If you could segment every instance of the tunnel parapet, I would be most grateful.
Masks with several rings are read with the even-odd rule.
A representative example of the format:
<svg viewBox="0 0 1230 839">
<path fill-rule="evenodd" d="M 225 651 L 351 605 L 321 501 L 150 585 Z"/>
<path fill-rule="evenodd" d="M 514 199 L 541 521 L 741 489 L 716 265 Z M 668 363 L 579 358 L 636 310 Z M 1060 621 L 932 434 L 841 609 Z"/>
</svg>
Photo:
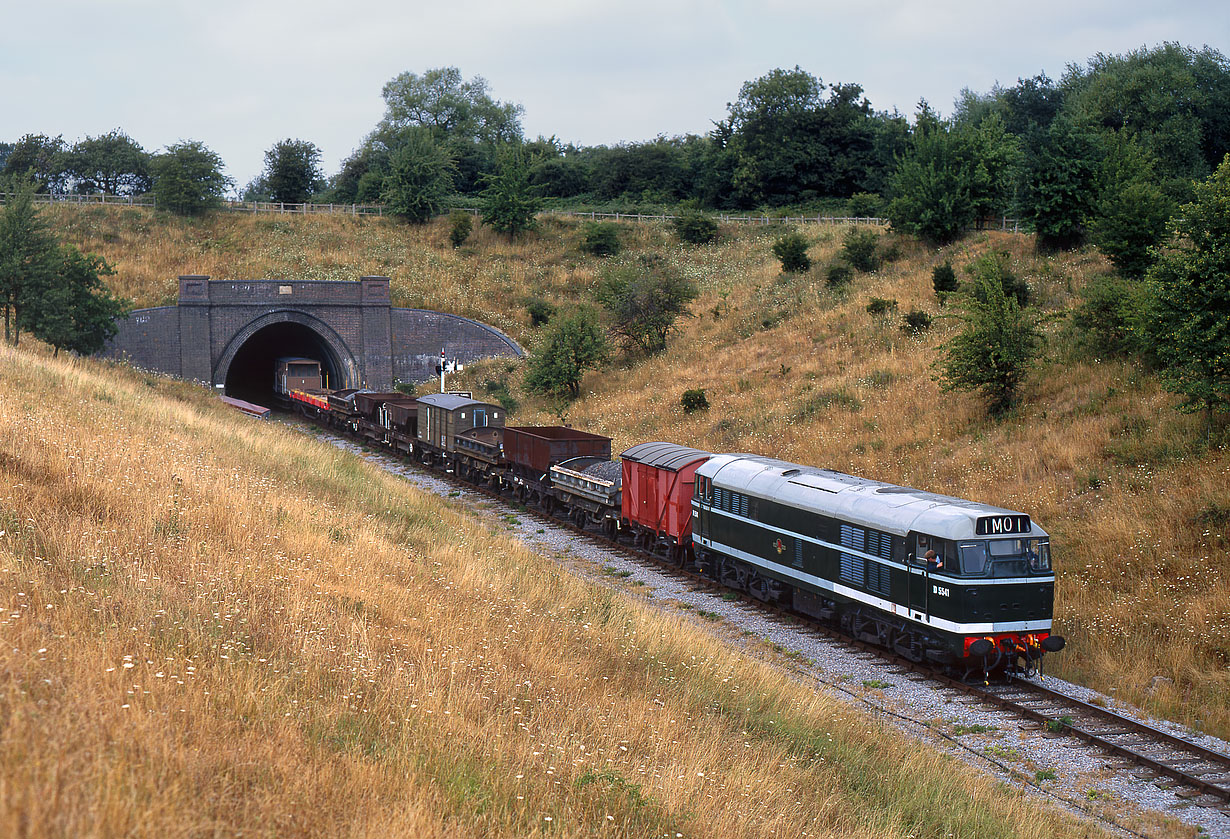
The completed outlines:
<svg viewBox="0 0 1230 839">
<path fill-rule="evenodd" d="M 525 354 L 518 344 L 500 330 L 477 321 L 443 312 L 391 307 L 388 277 L 366 276 L 354 281 L 261 280 L 249 281 L 219 281 L 203 275 L 180 276 L 178 305 L 136 310 L 117 323 L 118 331 L 101 355 L 129 361 L 133 366 L 225 388 L 235 372 L 232 368 L 253 356 L 249 345 L 257 335 L 268 341 L 271 334 L 293 335 L 301 347 L 318 347 L 322 363 L 334 370 L 334 387 L 362 387 L 388 391 L 396 380 L 414 382 L 432 378 L 442 349 L 449 358 L 465 362 L 492 356 L 516 358 Z"/>
</svg>

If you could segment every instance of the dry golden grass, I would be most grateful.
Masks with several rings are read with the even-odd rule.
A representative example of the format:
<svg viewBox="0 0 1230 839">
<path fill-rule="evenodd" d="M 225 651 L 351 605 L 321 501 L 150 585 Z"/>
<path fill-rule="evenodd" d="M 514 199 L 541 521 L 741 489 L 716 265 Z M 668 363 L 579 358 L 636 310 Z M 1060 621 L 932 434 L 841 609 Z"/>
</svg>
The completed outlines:
<svg viewBox="0 0 1230 839">
<path fill-rule="evenodd" d="M 0 833 L 9 836 L 499 836 L 552 835 L 671 836 L 1087 836 L 1093 832 L 925 747 L 912 744 L 767 666 L 731 652 L 700 629 L 650 610 L 631 597 L 588 586 L 483 523 L 361 461 L 282 426 L 258 423 L 223 409 L 200 389 L 98 364 L 3 348 L 0 352 L 0 756 Z"/>
<path fill-rule="evenodd" d="M 1120 360 L 1093 360 L 1075 352 L 1060 323 L 1050 326 L 1049 361 L 1032 379 L 1021 411 L 1003 422 L 988 422 L 973 396 L 943 394 L 932 379 L 936 349 L 958 326 L 941 318 L 929 332 L 914 338 L 899 330 L 899 316 L 875 317 L 864 310 L 873 295 L 940 314 L 931 287 L 931 267 L 948 258 L 960 268 L 989 248 L 1009 251 L 1042 308 L 1056 313 L 1075 304 L 1075 292 L 1109 266 L 1092 250 L 1040 259 L 1027 236 L 981 233 L 939 252 L 902 239 L 903 258 L 873 275 L 859 275 L 843 296 L 824 289 L 822 266 L 840 249 L 842 228 L 806 228 L 818 267 L 805 277 L 782 277 L 769 249 L 777 228 L 729 228 L 718 245 L 681 248 L 665 226 L 624 226 L 625 249 L 659 253 L 696 281 L 702 293 L 664 355 L 636 364 L 617 363 L 587 377 L 583 399 L 564 407 L 525 397 L 515 386 L 520 373 L 503 362 L 473 367 L 464 380 L 478 389 L 489 379 L 509 379 L 522 403 L 519 422 L 568 422 L 613 436 L 618 447 L 658 437 L 714 450 L 754 451 L 1029 511 L 1054 537 L 1059 575 L 1055 623 L 1071 644 L 1053 663 L 1062 674 L 1189 724 L 1230 736 L 1230 589 L 1226 580 L 1230 518 L 1230 459 L 1223 441 L 1210 444 L 1198 419 L 1179 415 L 1152 375 Z M 535 338 L 522 304 L 533 293 L 562 304 L 586 299 L 601 261 L 580 254 L 581 223 L 547 218 L 540 233 L 513 244 L 483 228 L 458 252 L 448 247 L 445 222 L 416 228 L 374 219 L 222 216 L 195 223 L 156 218 L 141 210 L 56 208 L 55 223 L 70 239 L 117 262 L 115 286 L 144 305 L 173 301 L 175 274 L 195 272 L 240 279 L 263 277 L 352 278 L 365 273 L 389 274 L 397 303 L 459 312 L 499 326 L 529 347 Z M 684 416 L 679 402 L 684 389 L 704 387 L 712 409 Z"/>
</svg>

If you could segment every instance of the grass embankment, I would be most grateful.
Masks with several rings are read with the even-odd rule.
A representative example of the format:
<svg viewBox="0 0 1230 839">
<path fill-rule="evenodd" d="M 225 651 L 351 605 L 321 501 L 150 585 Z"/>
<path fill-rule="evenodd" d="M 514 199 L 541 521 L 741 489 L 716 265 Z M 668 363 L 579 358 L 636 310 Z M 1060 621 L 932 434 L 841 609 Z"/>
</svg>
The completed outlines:
<svg viewBox="0 0 1230 839">
<path fill-rule="evenodd" d="M 641 363 L 613 365 L 586 378 L 583 399 L 562 409 L 569 422 L 614 436 L 617 447 L 659 437 L 708 449 L 768 454 L 1025 510 L 1053 534 L 1059 574 L 1055 623 L 1071 645 L 1051 663 L 1060 673 L 1171 718 L 1230 737 L 1230 587 L 1227 582 L 1230 462 L 1224 439 L 1210 442 L 1199 419 L 1178 414 L 1153 375 L 1131 362 L 1094 358 L 1078 349 L 1060 322 L 1049 325 L 1048 362 L 1032 378 L 1020 412 L 1000 422 L 987 421 L 974 397 L 941 393 L 932 378 L 938 345 L 959 327 L 946 318 L 917 338 L 901 332 L 899 314 L 915 306 L 941 316 L 931 285 L 931 268 L 948 258 L 960 268 L 988 249 L 1008 250 L 1041 308 L 1055 314 L 1076 305 L 1079 289 L 1110 268 L 1094 251 L 1038 257 L 1028 236 L 980 233 L 938 252 L 901 239 L 902 258 L 871 275 L 858 275 L 844 295 L 824 288 L 822 267 L 840 248 L 843 228 L 806 227 L 817 268 L 804 277 L 781 276 L 770 250 L 777 228 L 730 227 L 716 246 L 682 248 L 666 226 L 629 224 L 621 228 L 627 253 L 658 253 L 698 283 L 701 294 L 664 355 Z M 397 303 L 456 311 L 495 324 L 529 346 L 535 338 L 522 303 L 533 293 L 560 304 L 586 299 L 602 261 L 580 254 L 581 222 L 547 220 L 540 234 L 512 244 L 481 227 L 460 251 L 448 246 L 446 222 L 411 229 L 386 220 L 315 217 L 278 218 L 225 215 L 194 223 L 157 218 L 144 210 L 56 208 L 55 223 L 70 239 L 117 262 L 115 287 L 146 305 L 173 301 L 179 272 L 237 279 L 260 277 L 353 278 L 366 273 L 389 274 Z M 486 380 L 508 380 L 522 403 L 519 422 L 555 422 L 561 409 L 517 391 L 518 371 L 501 363 L 471 370 L 465 382 L 482 392 Z M 686 416 L 679 405 L 683 389 L 704 387 L 712 409 Z M 898 313 L 875 317 L 865 310 L 871 296 L 897 300 Z"/>
<path fill-rule="evenodd" d="M 697 629 L 613 592 L 587 586 L 495 530 L 348 454 L 279 426 L 252 422 L 220 407 L 199 389 L 102 366 L 0 348 L 0 752 L 0 832 L 13 836 L 363 835 L 868 836 L 1080 836 L 1089 832 L 947 757 L 911 744 L 762 664 L 733 653 Z"/>
</svg>

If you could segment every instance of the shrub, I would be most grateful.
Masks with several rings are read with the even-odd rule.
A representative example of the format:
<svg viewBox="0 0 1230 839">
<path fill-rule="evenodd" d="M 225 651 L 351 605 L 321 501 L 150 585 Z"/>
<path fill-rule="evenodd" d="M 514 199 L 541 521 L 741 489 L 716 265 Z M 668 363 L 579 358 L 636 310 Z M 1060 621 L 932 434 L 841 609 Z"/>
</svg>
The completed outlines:
<svg viewBox="0 0 1230 839">
<path fill-rule="evenodd" d="M 877 253 L 880 236 L 870 229 L 855 227 L 849 230 L 844 238 L 841 257 L 855 269 L 861 272 L 870 272 L 876 270 L 881 263 Z"/>
<path fill-rule="evenodd" d="M 581 246 L 582 250 L 595 256 L 603 257 L 616 255 L 620 251 L 621 245 L 618 226 L 611 222 L 594 222 L 587 225 Z"/>
<path fill-rule="evenodd" d="M 507 414 L 515 415 L 520 407 L 520 403 L 512 394 L 506 381 L 494 379 L 487 379 L 483 384 L 484 390 L 502 406 Z"/>
<path fill-rule="evenodd" d="M 900 244 L 899 237 L 895 236 L 882 238 L 879 256 L 881 265 L 895 262 L 901 259 L 903 254 Z"/>
<path fill-rule="evenodd" d="M 884 209 L 884 201 L 879 194 L 862 192 L 854 194 L 846 203 L 846 215 L 852 218 L 870 218 L 879 217 Z"/>
<path fill-rule="evenodd" d="M 531 319 L 531 327 L 536 328 L 544 325 L 549 322 L 556 312 L 556 306 L 543 299 L 535 297 L 530 299 L 526 305 L 526 309 Z"/>
<path fill-rule="evenodd" d="M 853 276 L 853 271 L 849 265 L 842 261 L 834 261 L 827 266 L 826 273 L 826 285 L 831 288 L 838 289 L 842 288 L 848 284 Z"/>
<path fill-rule="evenodd" d="M 688 313 L 687 307 L 698 294 L 695 283 L 681 274 L 660 257 L 649 255 L 624 264 L 608 265 L 595 292 L 596 299 L 610 314 L 614 321 L 613 330 L 631 351 L 651 354 L 664 350 L 668 336 L 678 318 Z"/>
<path fill-rule="evenodd" d="M 704 389 L 690 389 L 683 392 L 681 399 L 681 403 L 685 413 L 691 413 L 702 410 L 706 410 L 710 407 Z"/>
<path fill-rule="evenodd" d="M 918 334 L 929 329 L 932 324 L 932 317 L 925 311 L 916 309 L 912 309 L 903 316 L 903 331 L 914 334 Z"/>
<path fill-rule="evenodd" d="M 781 261 L 783 273 L 804 273 L 810 270 L 812 263 L 807 254 L 808 243 L 806 238 L 798 232 L 792 232 L 784 235 L 773 244 L 772 251 Z"/>
<path fill-rule="evenodd" d="M 1030 287 L 1024 279 L 1016 275 L 1012 269 L 1010 255 L 1005 252 L 993 252 L 985 254 L 966 267 L 965 271 L 975 279 L 969 292 L 981 303 L 988 302 L 984 285 L 977 281 L 985 275 L 997 279 L 1005 296 L 1014 298 L 1020 308 L 1029 305 L 1031 294 Z"/>
<path fill-rule="evenodd" d="M 1013 407 L 1025 378 L 1041 353 L 1044 340 L 1039 328 L 1041 317 L 1035 312 L 1019 305 L 1016 298 L 1007 293 L 1003 279 L 996 271 L 1005 268 L 1005 262 L 989 254 L 977 260 L 971 289 L 957 298 L 961 311 L 957 316 L 965 325 L 965 329 L 946 343 L 936 364 L 941 389 L 945 391 L 975 391 L 982 397 L 991 415 L 1001 415 Z"/>
<path fill-rule="evenodd" d="M 943 264 L 935 266 L 932 271 L 933 287 L 934 291 L 938 294 L 943 294 L 956 291 L 959 286 L 955 271 L 950 261 L 945 261 Z"/>
<path fill-rule="evenodd" d="M 866 310 L 869 314 L 876 315 L 881 315 L 897 311 L 899 302 L 895 299 L 886 299 L 877 297 L 873 297 L 866 306 Z"/>
<path fill-rule="evenodd" d="M 557 320 L 536 348 L 530 360 L 524 386 L 530 391 L 555 396 L 574 399 L 580 394 L 580 384 L 586 371 L 596 367 L 607 358 L 609 351 L 604 333 L 597 325 L 597 318 L 593 312 L 581 310 Z"/>
<path fill-rule="evenodd" d="M 455 210 L 449 215 L 450 229 L 450 241 L 453 248 L 459 248 L 468 238 L 472 232 L 473 222 L 470 214 L 462 210 Z"/>
<path fill-rule="evenodd" d="M 1072 324 L 1078 330 L 1080 343 L 1095 354 L 1114 356 L 1129 355 L 1143 350 L 1147 343 L 1145 339 L 1146 317 L 1149 307 L 1149 294 L 1146 286 L 1141 282 L 1112 275 L 1105 275 L 1088 283 L 1079 293 L 1083 301 L 1072 314 Z"/>
<path fill-rule="evenodd" d="M 695 210 L 686 210 L 674 219 L 675 230 L 681 241 L 690 244 L 707 244 L 716 241 L 718 234 L 718 224 L 712 217 Z"/>
</svg>

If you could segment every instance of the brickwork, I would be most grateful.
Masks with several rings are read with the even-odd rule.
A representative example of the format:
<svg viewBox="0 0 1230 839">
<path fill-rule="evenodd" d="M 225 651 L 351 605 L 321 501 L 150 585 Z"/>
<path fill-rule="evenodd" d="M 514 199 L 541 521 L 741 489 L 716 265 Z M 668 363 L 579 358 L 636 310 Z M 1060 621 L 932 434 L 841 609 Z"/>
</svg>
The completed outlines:
<svg viewBox="0 0 1230 839">
<path fill-rule="evenodd" d="M 118 324 L 120 330 L 103 353 L 107 357 L 124 358 L 139 367 L 216 385 L 225 383 L 231 363 L 245 343 L 262 328 L 281 323 L 295 323 L 312 331 L 329 351 L 343 381 L 337 385 L 389 390 L 395 380 L 420 382 L 433 377 L 442 347 L 448 357 L 466 362 L 489 356 L 520 357 L 524 352 L 512 339 L 490 326 L 458 316 L 425 310 L 391 308 L 387 277 L 363 277 L 357 282 L 299 281 L 210 281 L 207 276 L 180 276 L 179 306 L 137 310 Z"/>
</svg>

